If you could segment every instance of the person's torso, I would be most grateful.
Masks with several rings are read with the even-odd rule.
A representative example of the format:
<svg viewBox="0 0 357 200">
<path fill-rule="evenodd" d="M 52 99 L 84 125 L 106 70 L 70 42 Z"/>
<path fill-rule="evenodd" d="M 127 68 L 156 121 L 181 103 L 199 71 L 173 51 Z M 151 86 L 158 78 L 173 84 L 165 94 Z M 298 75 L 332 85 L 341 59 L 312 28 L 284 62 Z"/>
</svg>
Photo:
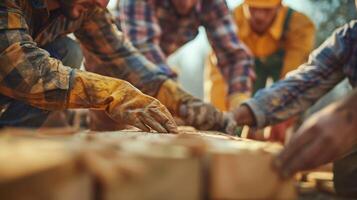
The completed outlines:
<svg viewBox="0 0 357 200">
<path fill-rule="evenodd" d="M 25 20 L 28 27 L 28 32 L 38 46 L 43 46 L 59 37 L 72 33 L 79 29 L 85 17 L 86 13 L 83 14 L 79 19 L 75 20 L 71 20 L 67 18 L 62 14 L 58 10 L 50 12 L 48 11 L 47 6 L 44 0 L 21 0 L 16 2 L 16 8 L 21 10 Z M 9 6 L 11 11 L 13 6 Z M 11 0 L 5 0 L 10 1 Z"/>
<path fill-rule="evenodd" d="M 173 7 L 173 6 L 169 0 L 155 0 L 155 11 L 162 33 L 160 39 L 160 46 L 164 53 L 168 55 L 172 53 L 185 44 L 190 41 L 194 39 L 198 34 L 198 28 L 202 23 L 200 13 L 202 9 L 200 6 L 193 8 L 192 12 L 187 16 L 179 16 Z M 202 6 L 205 6 L 205 3 L 202 3 Z"/>
<path fill-rule="evenodd" d="M 275 19 L 271 26 L 264 34 L 260 35 L 256 33 L 251 29 L 248 21 L 245 15 L 243 6 L 239 6 L 234 10 L 234 14 L 235 20 L 239 29 L 238 34 L 242 41 L 250 48 L 252 52 L 255 57 L 255 70 L 257 78 L 254 84 L 254 92 L 265 87 L 267 82 L 268 78 L 271 78 L 274 82 L 280 79 L 282 70 L 284 65 L 285 51 L 285 45 L 284 45 L 291 20 L 292 15 L 294 11 L 289 8 L 284 6 L 279 10 Z"/>
<path fill-rule="evenodd" d="M 238 34 L 239 38 L 248 46 L 254 56 L 260 58 L 265 58 L 274 54 L 278 52 L 279 50 L 284 49 L 284 38 L 283 38 L 287 31 L 292 15 L 292 9 L 288 8 L 289 7 L 284 6 L 279 10 L 275 19 L 272 24 L 265 33 L 260 35 L 255 32 L 251 30 L 249 23 L 245 15 L 243 6 L 241 5 L 234 10 L 234 18 L 237 25 L 239 29 Z"/>
</svg>

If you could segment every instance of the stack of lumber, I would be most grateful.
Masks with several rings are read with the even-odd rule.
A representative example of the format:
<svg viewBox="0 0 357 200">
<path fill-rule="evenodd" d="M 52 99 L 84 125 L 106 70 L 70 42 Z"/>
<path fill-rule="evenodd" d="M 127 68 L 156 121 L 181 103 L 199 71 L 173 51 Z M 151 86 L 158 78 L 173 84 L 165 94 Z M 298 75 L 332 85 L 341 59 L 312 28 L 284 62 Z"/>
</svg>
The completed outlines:
<svg viewBox="0 0 357 200">
<path fill-rule="evenodd" d="M 85 200 L 89 199 L 160 200 L 172 200 L 223 199 L 227 200 L 240 199 L 296 199 L 296 194 L 293 179 L 287 180 L 281 180 L 272 166 L 272 160 L 282 147 L 276 144 L 257 142 L 228 136 L 214 132 L 198 132 L 192 129 L 183 128 L 180 134 L 175 135 L 167 134 L 158 134 L 130 131 L 99 133 L 78 133 L 71 135 L 52 134 L 48 132 L 37 133 L 21 130 L 7 130 L 0 134 L 0 199 L 65 199 L 74 200 L 81 199 Z"/>
<path fill-rule="evenodd" d="M 79 156 L 74 152 L 69 151 L 64 143 L 50 140 L 45 140 L 33 138 L 10 137 L 5 135 L 0 137 L 0 199 L 9 200 L 16 199 L 37 200 L 54 199 L 58 200 L 75 199 L 81 199 L 85 200 L 90 198 L 92 191 L 92 177 L 78 165 L 78 160 Z"/>
</svg>

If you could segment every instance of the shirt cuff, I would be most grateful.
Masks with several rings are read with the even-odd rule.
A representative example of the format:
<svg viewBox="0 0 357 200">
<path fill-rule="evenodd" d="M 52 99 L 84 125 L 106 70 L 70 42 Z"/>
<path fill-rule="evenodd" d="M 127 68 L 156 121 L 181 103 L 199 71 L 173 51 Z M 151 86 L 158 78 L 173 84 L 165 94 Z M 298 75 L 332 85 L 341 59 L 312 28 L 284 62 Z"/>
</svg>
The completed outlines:
<svg viewBox="0 0 357 200">
<path fill-rule="evenodd" d="M 261 128 L 265 127 L 266 123 L 266 115 L 264 111 L 260 107 L 258 102 L 254 99 L 251 99 L 247 101 L 242 104 L 248 106 L 251 110 L 255 118 L 256 122 L 256 126 L 257 128 Z"/>
</svg>

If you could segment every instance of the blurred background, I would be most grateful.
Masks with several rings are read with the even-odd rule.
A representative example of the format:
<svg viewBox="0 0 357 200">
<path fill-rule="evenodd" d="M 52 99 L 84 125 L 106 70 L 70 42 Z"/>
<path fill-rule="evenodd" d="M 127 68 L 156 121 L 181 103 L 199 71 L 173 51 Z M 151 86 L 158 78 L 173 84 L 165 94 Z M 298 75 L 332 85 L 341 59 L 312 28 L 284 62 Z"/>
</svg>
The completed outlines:
<svg viewBox="0 0 357 200">
<path fill-rule="evenodd" d="M 317 28 L 316 42 L 315 47 L 319 46 L 332 32 L 335 29 L 340 26 L 357 17 L 356 13 L 355 2 L 354 0 L 285 0 L 284 3 L 301 12 L 309 16 L 314 22 Z M 184 88 L 197 97 L 204 99 L 204 71 L 206 59 L 207 56 L 211 50 L 210 46 L 207 40 L 204 28 L 200 27 L 200 32 L 194 41 L 188 43 L 171 56 L 169 60 L 169 65 L 179 72 L 179 81 Z M 230 9 L 234 8 L 242 2 L 242 0 L 226 0 L 227 3 Z M 114 8 L 117 0 L 111 0 L 109 7 Z"/>
</svg>

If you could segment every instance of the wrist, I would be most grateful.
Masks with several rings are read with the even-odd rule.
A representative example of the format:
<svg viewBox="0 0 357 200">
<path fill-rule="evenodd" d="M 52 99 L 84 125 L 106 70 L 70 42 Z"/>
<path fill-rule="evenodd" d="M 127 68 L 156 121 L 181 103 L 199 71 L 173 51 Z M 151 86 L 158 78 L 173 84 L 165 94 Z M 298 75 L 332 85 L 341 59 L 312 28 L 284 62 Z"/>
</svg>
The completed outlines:
<svg viewBox="0 0 357 200">
<path fill-rule="evenodd" d="M 231 111 L 237 108 L 243 103 L 248 100 L 251 96 L 252 95 L 248 92 L 244 92 L 246 93 L 236 93 L 229 95 L 228 100 L 228 107 L 230 111 L 231 109 Z"/>
<path fill-rule="evenodd" d="M 243 125 L 254 126 L 256 125 L 256 121 L 252 112 L 250 108 L 246 105 L 242 105 L 239 107 L 234 111 L 233 110 L 234 119 L 236 120 L 237 124 L 238 125 L 242 126 Z"/>
<path fill-rule="evenodd" d="M 183 90 L 177 83 L 172 80 L 168 79 L 162 85 L 159 90 L 157 95 L 155 96 L 160 102 L 166 106 L 173 115 L 180 116 L 180 111 L 181 107 L 185 105 L 185 103 L 191 99 L 195 99 L 193 97 Z"/>
</svg>

